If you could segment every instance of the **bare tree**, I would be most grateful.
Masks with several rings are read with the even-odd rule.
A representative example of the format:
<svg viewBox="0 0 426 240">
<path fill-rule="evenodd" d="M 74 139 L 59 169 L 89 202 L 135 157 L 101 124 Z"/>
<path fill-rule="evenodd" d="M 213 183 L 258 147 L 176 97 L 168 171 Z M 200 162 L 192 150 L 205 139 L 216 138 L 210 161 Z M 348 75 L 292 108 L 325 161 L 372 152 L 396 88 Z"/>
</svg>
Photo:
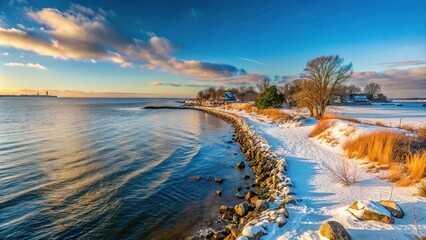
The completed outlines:
<svg viewBox="0 0 426 240">
<path fill-rule="evenodd" d="M 328 175 L 335 181 L 344 185 L 344 186 L 348 186 L 358 182 L 360 176 L 360 171 L 357 166 L 356 163 L 350 162 L 348 161 L 350 160 L 342 159 L 341 160 L 337 160 L 333 165 L 334 166 L 329 165 L 324 162 L 323 163 L 323 164 L 328 171 Z"/>
<path fill-rule="evenodd" d="M 271 82 L 270 78 L 266 77 L 259 83 L 257 84 L 256 85 L 260 93 L 264 92 L 266 89 L 270 87 L 270 82 Z"/>
<path fill-rule="evenodd" d="M 347 86 L 347 94 L 350 96 L 352 94 L 360 93 L 361 91 L 362 90 L 358 87 L 354 85 L 351 85 Z"/>
<path fill-rule="evenodd" d="M 368 95 L 370 100 L 372 100 L 376 97 L 378 96 L 378 95 L 381 91 L 381 86 L 379 84 L 375 83 L 371 83 L 365 86 L 367 87 L 364 88 L 364 92 Z"/>
<path fill-rule="evenodd" d="M 308 62 L 306 67 L 301 77 L 304 78 L 312 84 L 312 88 L 310 90 L 310 94 L 314 101 L 316 111 L 313 112 L 313 116 L 320 118 L 324 115 L 326 108 L 328 102 L 335 92 L 337 86 L 341 84 L 352 76 L 352 64 L 350 63 L 346 65 L 343 64 L 344 60 L 337 55 L 335 56 L 325 56 L 314 59 Z"/>
</svg>

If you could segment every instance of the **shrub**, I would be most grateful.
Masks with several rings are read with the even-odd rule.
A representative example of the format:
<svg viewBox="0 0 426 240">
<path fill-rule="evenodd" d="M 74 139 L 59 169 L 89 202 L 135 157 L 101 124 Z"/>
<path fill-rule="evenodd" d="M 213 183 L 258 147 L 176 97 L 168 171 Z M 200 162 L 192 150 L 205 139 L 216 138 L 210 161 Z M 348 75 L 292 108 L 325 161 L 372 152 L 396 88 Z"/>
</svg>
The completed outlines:
<svg viewBox="0 0 426 240">
<path fill-rule="evenodd" d="M 329 176 L 335 181 L 344 185 L 344 186 L 348 186 L 357 182 L 359 178 L 359 172 L 360 172 L 356 164 L 357 163 L 351 163 L 347 160 L 343 159 L 344 160 L 339 160 L 332 166 L 329 165 L 324 163 L 324 166 L 327 168 Z"/>
<path fill-rule="evenodd" d="M 419 139 L 420 137 L 420 140 L 425 141 L 426 141 L 426 126 L 421 126 L 423 127 L 419 127 L 417 130 L 417 135 Z"/>
<path fill-rule="evenodd" d="M 264 109 L 272 107 L 281 105 L 284 100 L 283 95 L 279 93 L 278 92 L 277 88 L 275 85 L 266 89 L 255 102 L 255 106 L 259 109 Z"/>
<path fill-rule="evenodd" d="M 389 170 L 390 170 L 389 174 L 385 177 L 390 181 L 395 182 L 399 181 L 403 177 L 404 171 L 404 170 L 403 166 L 399 163 L 392 163 Z"/>
<path fill-rule="evenodd" d="M 317 122 L 317 123 L 314 127 L 309 136 L 309 137 L 313 137 L 317 136 L 328 129 L 328 128 L 332 127 L 334 122 L 331 120 L 326 119 L 322 119 Z"/>
<path fill-rule="evenodd" d="M 404 176 L 396 183 L 400 186 L 407 186 L 413 183 L 415 183 L 421 180 L 426 174 L 426 150 L 424 150 L 411 155 L 407 156 L 405 169 Z"/>
<path fill-rule="evenodd" d="M 362 135 L 356 139 L 346 142 L 343 147 L 347 153 L 350 158 L 366 158 L 370 161 L 374 162 L 378 162 L 380 164 L 390 164 L 391 162 L 395 162 L 402 161 L 409 152 L 409 140 L 407 136 L 403 133 L 394 131 L 380 131 L 368 134 Z"/>
</svg>

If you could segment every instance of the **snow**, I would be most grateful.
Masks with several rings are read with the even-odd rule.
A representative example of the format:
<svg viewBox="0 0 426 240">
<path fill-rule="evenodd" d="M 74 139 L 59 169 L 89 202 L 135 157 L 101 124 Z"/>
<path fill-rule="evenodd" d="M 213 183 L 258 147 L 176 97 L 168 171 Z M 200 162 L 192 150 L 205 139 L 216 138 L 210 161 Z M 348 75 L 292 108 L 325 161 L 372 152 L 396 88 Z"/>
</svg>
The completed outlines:
<svg viewBox="0 0 426 240">
<path fill-rule="evenodd" d="M 263 233 L 267 232 L 260 226 L 256 226 L 256 225 L 254 226 L 249 226 L 245 228 L 244 229 L 242 233 L 243 235 L 248 237 L 252 237 L 259 233 L 260 232 L 265 232 Z"/>
<path fill-rule="evenodd" d="M 391 215 L 389 211 L 380 204 L 376 202 L 372 201 L 363 201 L 359 200 L 358 202 L 357 200 L 357 208 L 358 210 L 350 208 L 346 209 L 350 212 L 355 216 L 360 219 L 361 219 L 364 214 L 365 210 L 367 210 L 378 213 L 385 216 L 391 217 Z"/>
<path fill-rule="evenodd" d="M 279 227 L 277 223 L 269 223 L 267 215 L 269 211 L 265 211 L 256 225 L 266 227 L 268 234 L 260 239 L 319 239 L 318 229 L 326 220 L 333 220 L 339 222 L 346 228 L 353 239 L 413 239 L 416 229 L 413 211 L 417 217 L 417 223 L 420 234 L 426 235 L 426 200 L 415 195 L 417 190 L 415 186 L 407 187 L 398 187 L 391 183 L 380 178 L 387 172 L 383 171 L 378 173 L 366 172 L 366 167 L 360 160 L 348 160 L 341 149 L 343 142 L 360 134 L 381 129 L 380 127 L 349 123 L 338 119 L 334 129 L 328 129 L 334 133 L 329 135 L 334 138 L 334 146 L 318 138 L 308 138 L 309 133 L 317 121 L 311 118 L 307 118 L 303 126 L 282 128 L 277 124 L 272 123 L 266 119 L 246 112 L 220 109 L 222 111 L 231 112 L 241 116 L 252 128 L 268 142 L 271 150 L 283 159 L 283 164 L 287 164 L 287 181 L 292 183 L 292 189 L 285 188 L 281 191 L 291 191 L 295 192 L 294 198 L 298 201 L 296 205 L 286 205 L 290 216 L 284 227 Z M 402 219 L 396 218 L 394 224 L 387 224 L 374 221 L 361 221 L 347 211 L 348 206 L 359 200 L 365 200 L 364 204 L 370 208 L 376 207 L 368 202 L 390 199 L 398 203 L 406 214 Z M 358 183 L 345 187 L 330 178 L 329 171 L 326 166 L 335 164 L 338 161 L 350 161 L 362 170 Z"/>
<path fill-rule="evenodd" d="M 374 123 L 378 122 L 382 123 L 387 126 L 395 127 L 401 125 L 409 125 L 417 127 L 426 125 L 426 107 L 421 106 L 425 102 L 408 102 L 406 103 L 401 103 L 405 106 L 400 107 L 393 105 L 387 105 L 383 106 L 379 105 L 355 106 L 337 106 L 329 107 L 327 113 L 335 114 L 347 117 L 359 119 L 365 122 L 370 123 Z"/>
</svg>

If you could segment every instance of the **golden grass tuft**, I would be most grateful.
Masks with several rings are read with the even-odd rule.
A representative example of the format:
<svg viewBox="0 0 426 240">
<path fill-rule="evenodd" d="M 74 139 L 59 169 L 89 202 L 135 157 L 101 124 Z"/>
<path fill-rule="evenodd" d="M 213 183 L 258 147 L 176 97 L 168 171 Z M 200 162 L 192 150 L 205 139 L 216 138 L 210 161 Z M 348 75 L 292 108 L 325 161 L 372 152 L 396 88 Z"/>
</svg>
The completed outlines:
<svg viewBox="0 0 426 240">
<path fill-rule="evenodd" d="M 324 119 L 337 119 L 351 122 L 356 123 L 363 123 L 360 120 L 352 118 L 342 116 L 333 114 L 326 114 L 321 118 Z"/>
<path fill-rule="evenodd" d="M 403 176 L 404 172 L 404 167 L 399 163 L 392 163 L 390 166 L 389 170 L 389 174 L 385 178 L 392 182 L 396 182 L 400 181 Z"/>
<path fill-rule="evenodd" d="M 360 158 L 358 159 L 366 158 L 370 161 L 379 163 L 380 164 L 389 164 L 403 158 L 407 154 L 408 148 L 404 143 L 408 141 L 404 133 L 393 131 L 380 131 L 359 136 L 357 139 L 348 141 L 344 144 L 343 148 L 347 153 L 350 158 Z"/>
<path fill-rule="evenodd" d="M 411 155 L 409 155 L 406 160 L 406 176 L 402 177 L 398 182 L 397 184 L 400 186 L 407 186 L 413 183 L 415 183 L 419 181 L 426 176 L 426 150 L 424 150 Z"/>
<path fill-rule="evenodd" d="M 267 117 L 271 120 L 275 122 L 275 121 L 279 121 L 288 117 L 289 117 L 289 115 L 283 111 L 278 109 L 259 109 L 255 108 L 253 103 L 234 103 L 226 106 L 226 108 L 236 110 L 241 110 L 245 111 L 249 113 L 254 113 L 258 115 L 266 116 Z"/>
<path fill-rule="evenodd" d="M 418 189 L 417 195 L 421 196 L 422 197 L 426 198 L 426 181 L 422 181 L 422 183 L 421 181 L 417 187 L 417 191 Z"/>
<path fill-rule="evenodd" d="M 310 132 L 309 137 L 313 137 L 317 136 L 325 131 L 329 128 L 332 127 L 334 122 L 332 120 L 328 119 L 320 119 L 314 127 L 312 131 Z"/>
</svg>

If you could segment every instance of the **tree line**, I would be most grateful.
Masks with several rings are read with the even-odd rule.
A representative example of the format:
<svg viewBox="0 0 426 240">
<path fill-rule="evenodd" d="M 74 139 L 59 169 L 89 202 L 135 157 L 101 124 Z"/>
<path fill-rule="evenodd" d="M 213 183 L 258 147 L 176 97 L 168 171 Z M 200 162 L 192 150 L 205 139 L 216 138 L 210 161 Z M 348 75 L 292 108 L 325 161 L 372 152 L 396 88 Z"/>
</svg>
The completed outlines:
<svg viewBox="0 0 426 240">
<path fill-rule="evenodd" d="M 316 58 L 307 62 L 306 66 L 299 78 L 289 83 L 282 85 L 273 84 L 277 78 L 273 81 L 267 77 L 256 84 L 258 92 L 253 86 L 243 86 L 239 88 L 234 88 L 226 89 L 222 87 L 218 88 L 211 87 L 197 93 L 197 98 L 201 99 L 218 100 L 221 98 L 224 92 L 231 92 L 242 101 L 254 101 L 257 108 L 261 109 L 279 106 L 284 103 L 288 108 L 297 107 L 304 107 L 308 109 L 312 117 L 321 118 L 324 114 L 327 106 L 332 99 L 347 99 L 350 95 L 362 93 L 368 96 L 369 100 L 376 101 L 387 101 L 386 96 L 381 91 L 381 86 L 376 83 L 371 83 L 366 86 L 363 91 L 358 87 L 354 85 L 345 85 L 344 82 L 350 78 L 352 74 L 352 63 L 344 64 L 344 59 L 337 55 L 335 56 L 324 56 Z"/>
</svg>

